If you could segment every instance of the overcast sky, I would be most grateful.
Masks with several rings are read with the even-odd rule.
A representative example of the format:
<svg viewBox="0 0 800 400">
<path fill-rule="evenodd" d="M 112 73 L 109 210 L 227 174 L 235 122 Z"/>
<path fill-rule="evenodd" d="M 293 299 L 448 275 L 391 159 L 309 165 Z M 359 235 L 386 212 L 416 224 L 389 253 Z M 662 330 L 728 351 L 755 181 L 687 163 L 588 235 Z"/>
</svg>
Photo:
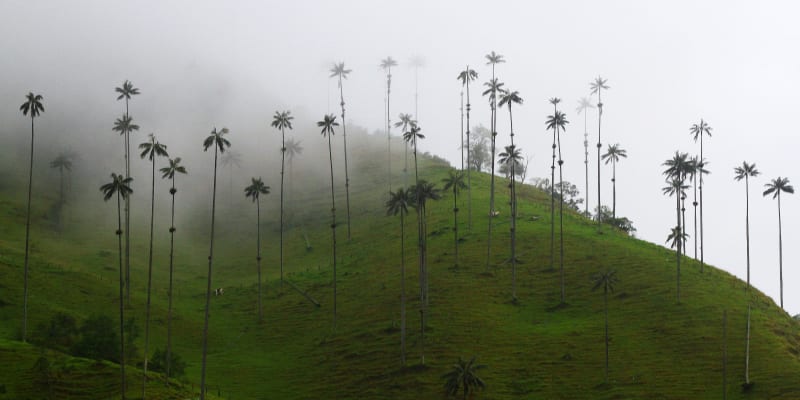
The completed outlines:
<svg viewBox="0 0 800 400">
<path fill-rule="evenodd" d="M 111 88 L 130 78 L 145 94 L 136 102 L 146 123 L 158 127 L 164 114 L 204 126 L 248 124 L 247 132 L 266 130 L 273 111 L 286 108 L 315 118 L 294 123 L 311 125 L 325 113 L 337 111 L 336 85 L 327 75 L 332 62 L 343 61 L 353 71 L 345 84 L 348 121 L 374 131 L 384 128 L 385 77 L 377 64 L 389 55 L 401 63 L 393 72 L 392 114 L 414 111 L 415 73 L 408 60 L 419 55 L 425 63 L 417 72 L 420 125 L 427 137 L 421 147 L 460 165 L 460 85 L 455 76 L 468 64 L 479 73 L 480 85 L 491 75 L 483 56 L 494 49 L 508 60 L 497 67 L 497 77 L 526 100 L 514 110 L 516 139 L 526 156 L 533 156 L 528 176 L 548 176 L 550 136 L 543 123 L 552 110 L 547 98 L 559 96 L 570 123 L 563 137 L 565 179 L 578 184 L 583 193 L 583 118 L 575 113 L 578 98 L 589 95 L 589 81 L 601 74 L 612 88 L 604 93 L 603 144 L 619 143 L 630 155 L 618 166 L 617 212 L 633 220 L 639 237 L 662 245 L 674 220 L 674 201 L 662 195 L 662 162 L 676 151 L 699 152 L 688 130 L 703 117 L 714 129 L 704 148 L 711 172 L 705 183 L 705 260 L 740 277 L 745 277 L 744 183 L 733 181 L 733 168 L 745 160 L 756 163 L 763 175 L 751 184 L 752 283 L 778 301 L 777 203 L 760 195 L 765 182 L 780 175 L 800 184 L 800 174 L 790 150 L 798 142 L 793 115 L 800 104 L 799 5 L 791 1 L 547 1 L 398 1 L 68 1 L 4 1 L 0 2 L 0 91 L 3 121 L 20 119 L 16 109 L 29 89 L 44 95 L 51 125 L 68 111 L 97 118 L 104 127 L 117 115 L 95 105 L 111 103 Z M 789 195 L 783 200 L 785 305 L 792 314 L 800 312 L 800 266 L 798 198 Z M 488 125 L 489 110 L 477 84 L 472 91 L 473 123 Z M 508 144 L 507 113 L 499 116 L 498 147 Z M 603 204 L 611 202 L 610 168 L 603 168 Z M 231 106 L 247 117 L 235 122 L 217 120 Z M 596 143 L 596 113 L 589 113 L 590 146 Z M 594 193 L 596 175 L 590 174 L 590 193 Z M 590 165 L 596 161 L 590 147 Z"/>
</svg>

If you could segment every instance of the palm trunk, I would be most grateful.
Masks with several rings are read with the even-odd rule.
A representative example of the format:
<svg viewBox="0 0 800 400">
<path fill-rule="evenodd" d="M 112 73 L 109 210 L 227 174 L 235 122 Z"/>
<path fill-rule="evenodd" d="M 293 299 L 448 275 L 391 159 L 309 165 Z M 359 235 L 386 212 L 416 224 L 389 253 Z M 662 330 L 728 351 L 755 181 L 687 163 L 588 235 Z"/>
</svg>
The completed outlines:
<svg viewBox="0 0 800 400">
<path fill-rule="evenodd" d="M 340 103 L 342 111 L 342 127 L 344 147 L 345 182 L 346 194 L 347 228 L 348 226 L 347 234 L 348 242 L 351 237 L 350 203 L 349 198 L 349 179 L 348 164 L 347 149 L 346 130 L 345 107 L 345 103 L 343 97 L 343 87 L 340 75 L 339 79 L 340 99 Z"/>
<path fill-rule="evenodd" d="M 416 133 L 413 137 L 413 150 L 415 173 L 416 203 L 418 230 L 418 248 L 419 270 L 420 298 L 420 306 L 421 350 L 421 361 L 424 366 L 424 342 L 425 320 L 425 277 L 424 254 L 423 212 L 420 199 L 420 192 L 418 172 L 417 147 L 416 144 Z"/>
<path fill-rule="evenodd" d="M 214 239 L 215 216 L 216 196 L 217 176 L 218 146 L 215 142 L 214 171 L 212 195 L 212 211 L 211 226 L 210 247 L 208 259 L 208 264 L 207 287 L 202 344 L 202 354 L 201 377 L 200 389 L 201 393 L 200 399 L 205 400 L 205 394 L 206 388 L 205 383 L 207 356 L 208 328 L 210 305 L 211 287 Z"/>
<path fill-rule="evenodd" d="M 553 136 L 552 152 L 551 171 L 551 230 L 550 253 L 550 270 L 554 270 L 555 250 L 555 172 L 556 150 L 556 133 L 554 129 Z"/>
<path fill-rule="evenodd" d="M 722 369 L 722 395 L 723 400 L 727 399 L 727 312 L 723 310 L 723 346 Z"/>
<path fill-rule="evenodd" d="M 457 189 L 455 185 L 453 187 L 454 204 L 453 202 L 454 224 L 454 239 L 455 261 L 455 265 L 457 268 L 459 263 L 458 260 L 458 226 L 457 215 L 458 211 L 457 202 Z"/>
<path fill-rule="evenodd" d="M 333 292 L 334 296 L 333 313 L 333 329 L 335 330 L 336 326 L 337 312 L 337 280 L 336 239 L 336 224 L 335 203 L 334 186 L 333 171 L 332 150 L 331 139 L 332 133 L 328 133 L 330 170 L 331 190 L 331 200 L 332 204 L 331 211 L 332 220 L 331 224 L 332 234 L 333 262 Z"/>
<path fill-rule="evenodd" d="M 283 265 L 284 261 L 283 252 L 284 222 L 284 172 L 286 147 L 285 146 L 285 136 L 284 129 L 281 127 L 282 143 L 282 148 L 281 155 L 282 153 L 281 166 L 281 177 L 280 200 L 280 268 L 281 286 L 283 283 Z M 261 308 L 259 305 L 259 319 L 261 322 Z M 259 247 L 259 262 L 260 260 L 260 245 Z M 261 281 L 259 278 L 259 286 Z M 261 296 L 259 294 L 259 302 Z M 260 272 L 260 265 L 259 270 Z"/>
<path fill-rule="evenodd" d="M 564 202 L 563 189 L 563 170 L 562 172 L 563 161 L 561 157 L 560 140 L 560 131 L 557 129 L 559 161 L 558 159 L 559 168 L 560 206 L 559 212 L 560 236 L 560 260 L 561 282 L 561 304 L 565 303 L 565 283 L 564 260 L 564 249 L 563 226 L 563 206 Z"/>
<path fill-rule="evenodd" d="M 700 268 L 701 274 L 704 269 L 704 255 L 703 216 L 703 175 L 701 171 L 699 179 L 700 209 L 700 262 L 701 260 Z M 701 130 L 700 135 L 700 162 L 701 170 L 703 166 L 704 162 L 703 153 L 703 133 Z"/>
<path fill-rule="evenodd" d="M 746 243 L 747 265 L 747 285 L 746 287 L 749 291 L 750 283 L 750 251 L 749 228 L 749 180 L 748 175 L 745 175 L 746 187 Z M 749 318 L 748 320 L 748 328 L 749 326 Z"/>
<path fill-rule="evenodd" d="M 601 129 L 602 111 L 601 88 L 598 88 L 598 141 L 596 146 L 597 148 L 597 215 L 598 223 L 602 223 L 601 202 L 601 169 L 600 165 L 601 159 Z"/>
<path fill-rule="evenodd" d="M 125 262 L 125 279 L 126 301 L 130 307 L 130 226 L 130 196 L 126 196 L 125 199 Z M 130 132 L 125 132 L 125 169 L 126 179 L 130 177 Z M 126 117 L 129 117 L 129 103 L 126 97 Z"/>
<path fill-rule="evenodd" d="M 387 126 L 386 124 L 387 138 L 388 147 L 387 164 L 387 179 L 389 186 L 389 192 L 393 191 L 392 190 L 391 179 L 391 140 L 390 101 L 390 95 L 391 77 L 390 66 L 387 66 L 387 89 L 386 108 Z"/>
<path fill-rule="evenodd" d="M 117 195 L 118 205 L 118 231 L 117 231 L 119 250 L 119 272 L 120 276 L 119 297 L 120 332 L 120 359 L 121 381 L 121 396 L 122 400 L 125 400 L 125 391 L 126 387 L 125 376 L 125 357 L 124 334 L 124 316 L 123 293 L 124 282 L 122 256 L 122 232 L 121 211 L 120 213 L 121 207 L 120 195 L 118 191 Z"/>
<path fill-rule="evenodd" d="M 612 193 L 613 191 L 612 200 L 612 218 L 616 220 L 616 166 L 616 162 L 612 157 Z"/>
<path fill-rule="evenodd" d="M 406 363 L 406 347 L 405 343 L 406 331 L 406 303 L 405 280 L 405 266 L 404 227 L 404 214 L 402 209 L 400 214 L 401 220 L 401 362 L 404 367 Z"/>
<path fill-rule="evenodd" d="M 746 332 L 746 342 L 745 365 L 745 385 L 750 385 L 749 373 L 750 355 L 750 323 L 751 307 L 748 303 L 747 325 Z"/>
<path fill-rule="evenodd" d="M 460 131 L 461 149 L 461 170 L 465 169 L 464 168 L 464 95 L 462 90 L 460 94 L 461 104 L 460 110 L 461 116 L 461 127 Z"/>
<path fill-rule="evenodd" d="M 24 270 L 23 310 L 22 333 L 22 341 L 26 343 L 27 323 L 28 282 L 28 278 L 30 230 L 31 203 L 32 193 L 32 177 L 34 148 L 34 123 L 33 110 L 31 110 L 31 136 L 30 157 L 29 178 L 28 195 L 26 219 L 26 232 L 25 247 Z"/>
<path fill-rule="evenodd" d="M 60 203 L 62 206 L 65 202 L 64 193 L 64 178 L 63 167 L 59 167 L 60 188 L 59 193 Z"/>
<path fill-rule="evenodd" d="M 604 291 L 604 306 L 605 328 L 605 382 L 607 385 L 609 381 L 608 377 L 609 373 L 609 340 L 608 317 L 608 311 L 607 292 L 607 288 Z"/>
<path fill-rule="evenodd" d="M 261 262 L 260 233 L 260 201 L 257 193 L 256 201 L 257 207 L 257 264 L 258 286 L 258 299 L 257 303 L 258 307 L 258 319 L 259 323 L 263 322 L 262 294 Z"/>
<path fill-rule="evenodd" d="M 494 215 L 494 194 L 495 170 L 496 120 L 496 93 L 493 89 L 491 103 L 490 125 L 491 129 L 491 160 L 490 193 L 490 205 L 488 231 L 486 267 L 487 271 L 490 269 L 492 228 Z M 495 74 L 494 64 L 492 64 L 492 82 L 494 82 Z"/>
<path fill-rule="evenodd" d="M 698 204 L 697 193 L 697 174 L 702 172 L 697 170 L 693 176 L 693 180 L 692 178 L 693 184 L 694 193 L 693 200 L 693 207 L 694 215 L 693 219 L 694 227 L 694 259 L 697 260 L 698 241 L 697 228 L 697 208 Z"/>
<path fill-rule="evenodd" d="M 173 284 L 174 245 L 174 234 L 175 230 L 174 226 L 175 204 L 175 182 L 173 174 L 171 193 L 172 201 L 171 208 L 170 243 L 169 280 L 168 293 L 167 333 L 166 358 L 166 370 L 167 384 L 169 384 L 171 369 L 172 325 Z"/>
<path fill-rule="evenodd" d="M 677 250 L 676 254 L 677 272 L 677 303 L 680 304 L 680 269 L 681 253 L 683 238 L 679 237 L 677 240 Z M 678 235 L 682 232 L 681 224 L 680 207 L 680 189 L 676 194 L 676 209 L 678 228 Z"/>
<path fill-rule="evenodd" d="M 777 196 L 778 202 L 778 208 L 779 230 L 779 268 L 780 290 L 780 305 L 783 310 L 783 289 L 782 266 L 782 235 L 781 216 L 780 189 L 779 187 Z M 702 211 L 702 205 L 701 208 Z"/>
<path fill-rule="evenodd" d="M 467 109 L 466 117 L 466 121 L 467 127 L 466 131 L 467 147 L 467 171 L 468 211 L 468 229 L 472 229 L 471 206 L 471 165 L 470 142 L 470 107 L 471 109 L 469 90 L 469 76 L 467 76 L 466 84 L 467 100 L 466 111 Z M 469 70 L 469 66 L 467 66 L 467 73 Z"/>
<path fill-rule="evenodd" d="M 584 110 L 584 137 L 585 159 L 584 163 L 585 165 L 585 202 L 586 200 L 585 209 L 585 214 L 589 216 L 589 206 L 588 199 L 589 193 L 588 162 L 588 131 L 587 127 L 588 115 L 588 108 Z"/>
<path fill-rule="evenodd" d="M 145 330 L 144 359 L 143 370 L 142 399 L 144 400 L 146 396 L 147 373 L 148 365 L 150 312 L 151 300 L 152 276 L 153 250 L 154 222 L 154 210 L 155 164 L 155 152 L 152 156 L 151 204 L 150 238 L 148 262 L 148 270 L 147 293 L 146 307 Z"/>
<path fill-rule="evenodd" d="M 511 159 L 511 186 L 510 194 L 511 223 L 510 227 L 511 245 L 512 284 L 512 298 L 515 302 L 517 300 L 516 291 L 516 202 L 515 179 L 515 170 L 516 160 L 514 156 L 515 151 L 514 142 L 513 119 L 511 101 L 509 101 L 510 138 L 512 151 L 510 155 Z"/>
</svg>

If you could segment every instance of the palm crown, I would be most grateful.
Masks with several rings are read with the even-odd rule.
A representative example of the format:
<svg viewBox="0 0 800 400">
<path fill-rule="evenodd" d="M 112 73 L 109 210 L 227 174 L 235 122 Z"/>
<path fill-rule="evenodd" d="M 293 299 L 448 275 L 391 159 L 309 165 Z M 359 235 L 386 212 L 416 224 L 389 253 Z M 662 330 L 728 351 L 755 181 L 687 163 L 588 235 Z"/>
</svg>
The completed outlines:
<svg viewBox="0 0 800 400">
<path fill-rule="evenodd" d="M 297 141 L 291 138 L 286 141 L 285 150 L 289 159 L 293 159 L 297 155 L 302 154 L 303 148 L 300 141 Z"/>
<path fill-rule="evenodd" d="M 590 108 L 595 108 L 595 106 L 591 103 L 589 99 L 585 97 L 583 97 L 579 100 L 578 104 L 579 103 L 577 107 L 576 108 L 577 113 L 579 114 Z"/>
<path fill-rule="evenodd" d="M 461 71 L 458 75 L 456 79 L 461 81 L 462 85 L 466 85 L 468 81 L 469 82 L 476 80 L 478 77 L 478 73 L 467 66 L 465 70 Z"/>
<path fill-rule="evenodd" d="M 490 102 L 495 100 L 496 96 L 499 91 L 503 90 L 504 83 L 500 82 L 497 78 L 494 78 L 484 83 L 487 88 L 483 93 L 484 96 L 489 95 Z"/>
<path fill-rule="evenodd" d="M 50 162 L 50 167 L 53 168 L 66 169 L 67 171 L 71 170 L 72 164 L 72 159 L 68 154 L 60 153 L 54 160 Z"/>
<path fill-rule="evenodd" d="M 518 163 L 522 158 L 520 149 L 517 149 L 515 145 L 505 146 L 505 151 L 499 154 L 499 162 L 502 164 L 507 164 L 511 165 L 513 163 Z"/>
<path fill-rule="evenodd" d="M 252 183 L 244 189 L 245 194 L 247 198 L 251 198 L 255 202 L 259 198 L 260 194 L 269 194 L 269 186 L 266 186 L 260 177 L 258 178 L 251 178 Z"/>
<path fill-rule="evenodd" d="M 128 134 L 139 130 L 139 126 L 133 123 L 132 117 L 127 115 L 123 115 L 123 116 L 117 119 L 114 123 L 112 130 L 120 133 L 120 135 Z"/>
<path fill-rule="evenodd" d="M 416 139 L 423 139 L 426 137 L 420 133 L 421 129 L 416 123 L 412 122 L 409 130 L 403 133 L 404 140 L 408 143 L 413 143 L 416 150 Z"/>
<path fill-rule="evenodd" d="M 503 56 L 499 54 L 495 53 L 495 51 L 491 51 L 491 53 L 484 56 L 487 60 L 486 65 L 505 63 L 505 61 L 504 56 Z"/>
<path fill-rule="evenodd" d="M 408 214 L 408 208 L 411 204 L 411 196 L 408 189 L 399 188 L 395 191 L 390 193 L 389 200 L 385 203 L 387 210 L 387 215 L 395 215 L 400 214 L 404 216 Z"/>
<path fill-rule="evenodd" d="M 773 193 L 773 198 L 779 197 L 781 192 L 789 193 L 790 194 L 794 193 L 794 188 L 789 184 L 789 180 L 790 179 L 786 178 L 779 177 L 764 185 L 767 189 L 763 193 L 763 197 Z"/>
<path fill-rule="evenodd" d="M 150 137 L 148 141 L 140 144 L 138 148 L 142 151 L 139 158 L 144 158 L 147 156 L 149 160 L 153 160 L 155 156 L 161 156 L 168 157 L 167 146 L 160 143 L 156 140 L 155 136 L 151 133 L 148 137 Z"/>
<path fill-rule="evenodd" d="M 45 111 L 42 103 L 43 97 L 40 95 L 35 95 L 30 91 L 26 96 L 26 100 L 20 107 L 20 109 L 26 117 L 29 113 L 32 118 L 37 117 L 40 113 Z"/>
<path fill-rule="evenodd" d="M 117 98 L 117 100 L 125 99 L 128 100 L 132 97 L 131 96 L 140 94 L 139 88 L 134 88 L 132 84 L 129 80 L 125 80 L 121 88 L 116 86 L 115 91 L 121 94 Z"/>
<path fill-rule="evenodd" d="M 598 76 L 594 81 L 590 83 L 590 86 L 591 94 L 597 94 L 602 90 L 609 89 L 609 86 L 606 85 L 607 79 L 601 78 L 603 77 Z"/>
<path fill-rule="evenodd" d="M 712 129 L 702 118 L 699 124 L 693 124 L 691 128 L 690 127 L 690 132 L 693 136 L 696 142 L 704 133 L 711 138 L 711 131 Z"/>
<path fill-rule="evenodd" d="M 603 287 L 603 293 L 613 292 L 615 286 L 618 281 L 615 270 L 607 271 L 602 273 L 598 273 L 593 276 L 594 285 L 592 288 L 593 291 Z"/>
<path fill-rule="evenodd" d="M 231 150 L 224 154 L 221 160 L 223 166 L 228 167 L 234 167 L 241 168 L 241 154 L 235 151 Z"/>
<path fill-rule="evenodd" d="M 465 179 L 465 175 L 463 171 L 454 170 L 450 170 L 447 177 L 442 179 L 444 186 L 443 190 L 447 190 L 452 189 L 456 192 L 468 188 L 464 180 Z"/>
<path fill-rule="evenodd" d="M 317 121 L 317 126 L 322 128 L 321 132 L 322 136 L 326 137 L 329 135 L 335 135 L 334 127 L 339 126 L 339 125 L 336 121 L 336 117 L 332 114 L 327 114 L 322 121 Z"/>
<path fill-rule="evenodd" d="M 620 157 L 627 158 L 627 152 L 618 145 L 620 144 L 615 144 L 613 145 L 609 145 L 606 154 L 602 155 L 602 159 L 606 160 L 604 164 L 608 164 L 610 162 L 618 162 L 620 159 Z"/>
<path fill-rule="evenodd" d="M 513 91 L 510 89 L 505 89 L 500 91 L 499 101 L 498 106 L 502 107 L 507 104 L 510 108 L 512 103 L 519 104 L 523 104 L 523 99 L 519 95 L 519 91 Z"/>
<path fill-rule="evenodd" d="M 662 192 L 670 196 L 677 194 L 682 197 L 685 196 L 685 190 L 689 186 L 684 184 L 683 180 L 676 177 L 672 177 L 668 182 L 667 180 L 668 186 L 662 188 Z"/>
<path fill-rule="evenodd" d="M 111 175 L 112 181 L 101 186 L 100 189 L 104 195 L 104 200 L 108 200 L 116 194 L 118 194 L 124 199 L 134 191 L 130 188 L 130 184 L 134 178 L 130 177 L 125 178 L 124 175 L 112 173 Z"/>
<path fill-rule="evenodd" d="M 219 150 L 219 152 L 224 153 L 226 148 L 228 148 L 231 146 L 230 142 L 223 136 L 229 133 L 228 128 L 223 128 L 219 130 L 215 127 L 211 132 L 209 136 L 205 139 L 203 143 L 204 151 L 207 151 L 209 147 L 216 146 Z"/>
<path fill-rule="evenodd" d="M 280 112 L 276 111 L 271 122 L 271 126 L 276 128 L 280 130 L 289 129 L 293 129 L 291 122 L 294 118 L 289 111 L 284 111 Z"/>
<path fill-rule="evenodd" d="M 566 114 L 557 109 L 554 114 L 549 116 L 546 121 L 546 128 L 549 130 L 554 130 L 558 129 L 565 130 L 565 125 L 570 122 L 566 119 Z"/>
<path fill-rule="evenodd" d="M 685 243 L 688 238 L 688 234 L 684 233 L 680 226 L 674 226 L 671 230 L 666 242 L 669 243 L 671 248 L 675 248 L 679 245 L 681 240 Z"/>
<path fill-rule="evenodd" d="M 396 66 L 399 64 L 390 56 L 383 60 L 381 60 L 380 67 L 381 68 L 387 71 L 392 67 Z"/>
<path fill-rule="evenodd" d="M 666 160 L 662 165 L 668 168 L 662 173 L 668 177 L 672 177 L 676 178 L 681 179 L 690 173 L 692 167 L 689 161 L 687 153 L 680 153 L 676 151 L 673 158 Z"/>
<path fill-rule="evenodd" d="M 476 375 L 476 371 L 485 368 L 485 365 L 476 365 L 474 356 L 468 361 L 459 357 L 458 362 L 453 365 L 453 369 L 449 372 L 441 377 L 445 379 L 444 389 L 447 395 L 452 396 L 457 394 L 460 387 L 464 391 L 466 399 L 470 392 L 485 388 L 486 385 L 484 381 Z"/>
<path fill-rule="evenodd" d="M 434 184 L 422 179 L 420 179 L 418 184 L 412 186 L 409 190 L 413 203 L 420 206 L 425 207 L 427 200 L 438 200 L 442 197 L 440 191 Z"/>
<path fill-rule="evenodd" d="M 170 179 L 174 178 L 176 173 L 186 174 L 187 172 L 186 168 L 180 164 L 182 158 L 178 157 L 174 159 L 169 158 L 169 165 L 160 169 L 160 171 L 163 175 L 162 174 L 162 178 L 166 178 Z"/>
<path fill-rule="evenodd" d="M 739 181 L 748 177 L 754 177 L 759 175 L 760 173 L 756 168 L 755 163 L 749 165 L 745 160 L 741 167 L 735 167 L 734 171 L 736 175 L 735 176 L 735 180 Z"/>
<path fill-rule="evenodd" d="M 404 132 L 408 129 L 409 126 L 416 123 L 416 122 L 412 117 L 410 114 L 405 113 L 401 113 L 398 115 L 399 121 L 394 124 L 395 127 L 401 127 Z"/>
<path fill-rule="evenodd" d="M 333 67 L 329 70 L 331 74 L 330 77 L 338 77 L 340 81 L 347 78 L 347 75 L 353 70 L 345 69 L 345 65 L 343 61 L 339 63 L 334 63 Z"/>
</svg>

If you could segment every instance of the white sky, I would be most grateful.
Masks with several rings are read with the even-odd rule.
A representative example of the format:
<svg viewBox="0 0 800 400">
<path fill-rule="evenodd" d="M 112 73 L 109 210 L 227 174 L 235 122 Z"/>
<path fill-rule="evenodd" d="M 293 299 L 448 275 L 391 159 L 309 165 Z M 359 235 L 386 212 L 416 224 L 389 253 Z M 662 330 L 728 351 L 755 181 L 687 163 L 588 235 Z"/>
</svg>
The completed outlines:
<svg viewBox="0 0 800 400">
<path fill-rule="evenodd" d="M 389 54 L 402 64 L 393 71 L 392 113 L 413 112 L 414 71 L 405 65 L 414 54 L 424 57 L 426 65 L 419 72 L 419 123 L 427 136 L 423 148 L 459 164 L 459 84 L 455 76 L 467 63 L 479 73 L 479 84 L 491 76 L 483 56 L 494 49 L 508 60 L 497 68 L 497 77 L 526 100 L 514 113 L 518 145 L 526 155 L 533 155 L 529 176 L 549 175 L 550 134 L 544 130 L 544 120 L 552 110 L 546 99 L 560 96 L 570 124 L 563 138 L 566 179 L 583 187 L 583 122 L 574 110 L 579 98 L 588 95 L 588 84 L 597 74 L 607 78 L 611 89 L 604 94 L 603 144 L 620 143 L 630 156 L 618 166 L 618 213 L 633 219 L 639 237 L 662 245 L 674 220 L 674 201 L 662 195 L 661 163 L 677 150 L 698 152 L 687 129 L 703 117 L 714 129 L 704 149 L 712 172 L 705 184 L 706 260 L 743 278 L 745 274 L 743 182 L 733 181 L 733 168 L 745 160 L 756 163 L 762 174 L 751 185 L 752 283 L 778 300 L 777 203 L 760 195 L 765 182 L 780 175 L 800 184 L 790 146 L 797 144 L 792 115 L 798 107 L 800 23 L 800 4 L 790 1 L 504 1 L 286 1 L 0 1 L 0 97 L 0 104 L 18 104 L 29 89 L 46 95 L 48 111 L 66 106 L 91 116 L 94 102 L 107 101 L 109 88 L 128 78 L 152 96 L 149 107 L 212 125 L 215 110 L 248 98 L 244 112 L 266 123 L 276 108 L 288 108 L 319 116 L 336 109 L 335 84 L 327 77 L 331 62 L 344 61 L 353 71 L 345 85 L 348 120 L 372 131 L 383 128 L 384 75 L 377 64 Z M 785 306 L 792 314 L 800 312 L 800 254 L 797 225 L 800 209 L 794 195 L 783 200 Z M 477 84 L 472 92 L 473 122 L 488 125 L 488 108 Z M 195 105 L 178 104 L 174 91 L 184 81 L 198 81 Z M 500 114 L 498 146 L 507 145 L 507 114 Z M 610 203 L 610 168 L 603 168 L 603 204 Z M 596 142 L 596 116 L 590 112 L 590 147 Z M 595 193 L 594 176 L 590 171 L 590 192 Z M 0 117 L 15 115 L 4 109 Z"/>
</svg>

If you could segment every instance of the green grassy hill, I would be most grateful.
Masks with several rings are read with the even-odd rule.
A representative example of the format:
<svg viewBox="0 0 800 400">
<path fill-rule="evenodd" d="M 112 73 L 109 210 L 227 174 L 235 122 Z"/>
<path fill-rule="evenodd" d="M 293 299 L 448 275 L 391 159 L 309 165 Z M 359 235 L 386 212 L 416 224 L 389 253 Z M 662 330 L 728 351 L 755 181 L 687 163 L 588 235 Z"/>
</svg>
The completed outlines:
<svg viewBox="0 0 800 400">
<path fill-rule="evenodd" d="M 408 366 L 400 366 L 400 218 L 385 216 L 386 189 L 384 160 L 370 158 L 366 149 L 354 154 L 351 166 L 352 240 L 346 240 L 343 187 L 337 191 L 339 257 L 338 274 L 338 325 L 333 330 L 329 213 L 326 181 L 291 200 L 291 223 L 285 237 L 287 279 L 322 304 L 318 308 L 278 277 L 278 240 L 276 199 L 261 212 L 265 276 L 264 323 L 256 319 L 255 208 L 239 194 L 228 204 L 220 201 L 213 287 L 225 287 L 225 296 L 212 298 L 207 379 L 212 391 L 233 399 L 380 398 L 416 399 L 443 397 L 442 376 L 459 357 L 477 356 L 487 388 L 476 399 L 701 399 L 722 397 L 722 314 L 728 311 L 728 399 L 800 399 L 800 326 L 758 290 L 744 291 L 744 283 L 713 267 L 700 274 L 699 265 L 687 258 L 682 265 L 682 304 L 675 303 L 675 252 L 595 224 L 573 212 L 564 216 L 566 305 L 559 305 L 559 258 L 550 269 L 550 216 L 548 195 L 530 187 L 520 187 L 518 234 L 518 304 L 511 301 L 507 180 L 497 179 L 497 202 L 490 269 L 486 268 L 489 175 L 472 173 L 472 228 L 468 228 L 466 192 L 460 198 L 461 264 L 453 266 L 452 196 L 448 193 L 430 206 L 429 235 L 430 304 L 424 348 L 425 362 L 422 366 L 415 217 L 406 220 L 406 267 L 408 302 Z M 101 203 L 99 190 L 93 204 L 70 204 L 64 222 L 56 230 L 51 211 L 57 195 L 37 196 L 34 208 L 29 311 L 31 331 L 60 311 L 81 320 L 100 313 L 117 319 L 117 283 L 115 205 Z M 61 395 L 81 399 L 114 397 L 117 369 L 111 364 L 73 358 L 17 342 L 21 322 L 22 274 L 24 239 L 24 175 L 0 174 L 0 387 L 0 399 L 47 398 L 47 389 L 33 379 L 32 367 L 41 353 L 70 366 L 62 379 Z M 149 398 L 176 398 L 198 388 L 209 218 L 203 207 L 194 209 L 176 234 L 175 350 L 188 364 L 180 391 L 170 391 L 156 375 L 150 379 Z M 164 348 L 166 334 L 168 221 L 158 221 L 151 349 Z M 144 222 L 134 231 L 131 314 L 143 328 L 147 248 Z M 610 384 L 604 385 L 603 293 L 592 291 L 591 275 L 607 269 L 615 269 L 620 280 L 609 302 L 610 336 Z M 752 304 L 750 377 L 756 386 L 743 394 L 746 310 Z M 439 183 L 449 168 L 427 158 L 419 175 Z M 137 394 L 142 372 L 130 371 L 131 397 Z M 167 209 L 169 196 L 162 185 L 158 208 Z M 137 189 L 141 208 L 147 193 L 143 178 Z M 404 180 L 400 173 L 393 178 L 395 187 Z M 271 197 L 277 197 L 278 186 L 273 183 Z"/>
</svg>

